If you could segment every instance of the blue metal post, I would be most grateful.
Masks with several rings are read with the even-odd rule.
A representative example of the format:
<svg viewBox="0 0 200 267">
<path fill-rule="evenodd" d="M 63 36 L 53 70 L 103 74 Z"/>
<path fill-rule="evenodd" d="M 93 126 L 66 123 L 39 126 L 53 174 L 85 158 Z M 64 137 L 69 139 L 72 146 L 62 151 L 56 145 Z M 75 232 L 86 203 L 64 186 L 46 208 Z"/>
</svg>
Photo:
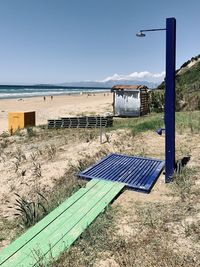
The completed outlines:
<svg viewBox="0 0 200 267">
<path fill-rule="evenodd" d="M 176 62 L 175 64 L 176 58 L 176 18 L 167 18 L 166 21 L 166 70 L 165 93 L 165 181 L 166 183 L 171 181 L 174 172 L 175 166 L 175 68 Z"/>
</svg>

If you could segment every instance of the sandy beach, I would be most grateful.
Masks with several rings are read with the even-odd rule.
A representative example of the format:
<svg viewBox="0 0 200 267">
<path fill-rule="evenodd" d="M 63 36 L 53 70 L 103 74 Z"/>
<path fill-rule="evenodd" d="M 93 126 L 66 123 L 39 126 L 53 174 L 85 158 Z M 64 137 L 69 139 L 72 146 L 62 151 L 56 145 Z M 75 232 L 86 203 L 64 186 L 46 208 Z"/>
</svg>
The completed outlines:
<svg viewBox="0 0 200 267">
<path fill-rule="evenodd" d="M 99 114 L 103 115 L 106 112 L 112 112 L 112 93 L 97 93 L 89 95 L 86 94 L 78 95 L 70 95 L 54 96 L 52 101 L 50 96 L 46 97 L 46 100 L 44 101 L 43 97 L 38 97 L 18 99 L 4 99 L 0 100 L 0 133 L 8 130 L 8 112 L 21 111 L 36 111 L 36 125 L 47 124 L 47 119 L 56 119 L 63 116 L 86 115 L 95 114 Z"/>
</svg>

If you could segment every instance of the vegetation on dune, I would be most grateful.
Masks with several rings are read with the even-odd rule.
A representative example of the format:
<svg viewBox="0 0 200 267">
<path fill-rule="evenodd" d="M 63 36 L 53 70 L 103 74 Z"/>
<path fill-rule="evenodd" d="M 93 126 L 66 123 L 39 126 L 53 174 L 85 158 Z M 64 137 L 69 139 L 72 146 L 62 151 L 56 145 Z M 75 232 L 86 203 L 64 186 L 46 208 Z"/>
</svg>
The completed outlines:
<svg viewBox="0 0 200 267">
<path fill-rule="evenodd" d="M 155 131 L 159 128 L 164 128 L 164 113 L 151 113 L 150 115 L 142 117 L 136 118 L 127 118 L 119 119 L 121 118 L 116 118 L 113 123 L 113 128 L 116 129 L 126 129 L 126 128 L 131 130 L 133 135 L 136 135 L 142 132 L 151 131 Z M 187 112 L 176 112 L 175 117 L 176 115 L 176 129 L 180 134 L 184 131 L 194 133 L 200 133 L 200 112 L 198 111 L 189 112 L 185 111 Z M 112 129 L 108 129 L 109 131 Z"/>
<path fill-rule="evenodd" d="M 75 244 L 70 249 L 63 253 L 59 259 L 55 261 L 53 259 L 49 266 L 69 266 L 77 267 L 100 266 L 137 267 L 143 266 L 150 267 L 156 267 L 181 266 L 188 267 L 192 266 L 197 267 L 200 263 L 200 257 L 198 252 L 199 240 L 199 225 L 200 223 L 198 218 L 199 208 L 197 204 L 199 191 L 199 188 L 195 187 L 196 175 L 197 171 L 187 168 L 176 177 L 176 182 L 168 185 L 169 192 L 167 198 L 174 197 L 172 201 L 163 202 L 159 199 L 152 202 L 130 202 L 127 212 L 119 205 L 108 209 L 105 213 L 98 217 L 92 225 L 86 230 Z M 124 217 L 126 217 L 126 224 L 125 229 L 128 228 L 128 233 L 120 231 Z"/>
<path fill-rule="evenodd" d="M 181 66 L 181 68 L 176 71 L 176 110 L 178 111 L 182 110 L 186 111 L 199 110 L 200 108 L 200 55 L 197 56 L 192 58 L 186 62 Z M 157 90 L 151 92 L 151 107 L 155 112 L 163 111 L 164 103 L 164 95 L 165 83 L 163 82 L 158 86 Z M 190 66 L 189 63 L 194 63 L 194 64 Z"/>
<path fill-rule="evenodd" d="M 126 209 L 119 204 L 110 207 L 94 221 L 75 243 L 57 259 L 52 259 L 49 266 L 97 267 L 101 266 L 134 267 L 144 266 L 149 267 L 174 266 L 196 267 L 200 265 L 200 259 L 198 249 L 200 240 L 199 224 L 200 226 L 198 199 L 200 189 L 198 185 L 198 166 L 182 170 L 180 174 L 174 175 L 174 183 L 166 185 L 168 191 L 164 198 L 141 202 L 129 201 Z M 16 220 L 0 217 L 0 242 L 6 240 L 8 233 L 14 237 L 18 236 L 26 228 L 33 224 L 64 201 L 86 183 L 76 179 L 76 172 L 82 170 L 111 151 L 103 143 L 99 149 L 78 159 L 76 164 L 71 164 L 63 175 L 55 181 L 51 191 L 46 191 L 38 186 L 39 179 L 44 176 L 43 163 L 41 159 L 51 162 L 55 161 L 64 145 L 74 143 L 80 144 L 82 143 L 99 142 L 99 129 L 67 129 L 51 130 L 37 127 L 24 133 L 19 131 L 15 137 L 15 146 L 19 148 L 8 155 L 7 150 L 13 138 L 6 135 L 1 136 L 0 145 L 0 159 L 4 161 L 6 156 L 14 158 L 16 175 L 21 176 L 23 169 L 29 159 L 33 170 L 33 176 L 36 182 L 34 190 L 39 192 L 39 200 L 32 195 L 19 195 L 16 207 L 20 209 Z M 160 113 L 154 113 L 140 118 L 114 118 L 113 128 L 107 128 L 104 132 L 107 145 L 120 152 L 131 154 L 140 152 L 144 144 L 133 146 L 141 134 L 148 131 L 153 132 L 158 128 L 164 126 L 164 115 Z M 186 133 L 191 136 L 200 133 L 200 111 L 193 112 L 176 112 L 176 129 L 179 134 Z M 28 157 L 22 145 L 33 143 L 36 148 Z M 112 134 L 116 132 L 118 136 L 120 131 L 124 132 L 119 139 L 113 140 Z M 185 152 L 191 153 L 188 148 L 180 147 Z M 59 146 L 52 145 L 59 140 Z M 13 188 L 10 194 L 15 192 L 17 188 Z M 124 230 L 120 231 L 124 220 Z M 45 262 L 39 266 L 47 266 Z M 149 152 L 154 154 L 154 148 Z M 23 230 L 21 226 L 24 221 Z M 125 233 L 128 228 L 128 234 Z"/>
</svg>

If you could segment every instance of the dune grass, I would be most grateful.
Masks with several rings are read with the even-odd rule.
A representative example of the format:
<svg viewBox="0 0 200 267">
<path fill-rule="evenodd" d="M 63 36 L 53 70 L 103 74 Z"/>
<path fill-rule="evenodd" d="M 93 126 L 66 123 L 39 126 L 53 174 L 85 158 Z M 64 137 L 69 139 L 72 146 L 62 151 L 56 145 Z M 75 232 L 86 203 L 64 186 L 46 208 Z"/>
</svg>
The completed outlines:
<svg viewBox="0 0 200 267">
<path fill-rule="evenodd" d="M 174 177 L 174 183 L 168 185 L 169 191 L 169 196 L 174 198 L 173 202 L 139 203 L 132 203 L 131 213 L 136 213 L 136 219 L 130 219 L 127 223 L 128 227 L 132 227 L 132 233 L 128 236 L 121 236 L 118 232 L 118 220 L 125 216 L 126 212 L 119 207 L 110 208 L 91 225 L 71 248 L 62 254 L 59 260 L 52 262 L 50 266 L 71 266 L 76 267 L 80 266 L 84 267 L 89 266 L 99 267 L 104 262 L 105 266 L 111 266 L 114 261 L 114 266 L 125 267 L 139 266 L 154 267 L 183 266 L 188 267 L 192 266 L 196 267 L 200 265 L 200 259 L 198 251 L 199 233 L 199 227 L 200 223 L 197 217 L 199 210 L 196 206 L 197 197 L 200 189 L 195 186 L 196 175 L 198 170 L 194 168 L 186 168 Z M 114 121 L 114 129 L 121 129 L 128 128 L 135 135 L 145 131 L 152 131 L 164 125 L 163 114 L 152 114 L 142 118 L 116 118 Z M 176 114 L 176 128 L 179 133 L 187 132 L 192 134 L 199 133 L 199 124 L 200 112 L 184 112 L 180 112 Z M 188 245 L 187 249 L 180 246 L 182 238 Z M 179 245 L 176 245 L 176 235 L 179 235 Z M 192 223 L 186 221 L 191 217 L 195 218 Z M 114 130 L 110 127 L 109 131 Z"/>
<path fill-rule="evenodd" d="M 170 205 L 163 203 L 150 204 L 144 203 L 137 204 L 133 203 L 131 209 L 136 211 L 137 219 L 129 222 L 136 231 L 128 238 L 125 236 L 120 236 L 117 230 L 117 220 L 122 216 L 123 218 L 125 211 L 118 208 L 108 208 L 108 210 L 96 219 L 94 223 L 86 230 L 76 243 L 57 260 L 52 262 L 49 266 L 66 266 L 81 267 L 92 266 L 99 267 L 98 262 L 101 260 L 113 259 L 116 264 L 120 267 L 143 266 L 151 267 L 170 266 L 195 266 L 200 266 L 200 258 L 196 250 L 192 251 L 188 250 L 187 253 L 174 246 L 175 242 L 173 228 L 168 226 L 180 227 L 179 231 L 183 232 L 182 237 L 193 244 L 195 248 L 199 241 L 199 220 L 194 220 L 192 224 L 186 223 L 182 225 L 182 221 L 193 215 L 194 219 L 198 211 L 194 206 L 198 199 L 199 189 L 194 191 L 194 178 L 195 174 L 193 170 L 187 170 L 176 177 L 176 182 L 169 186 L 171 196 L 176 198 Z M 20 140 L 15 142 L 19 144 L 25 140 L 29 142 L 44 140 L 47 141 L 57 139 L 62 143 L 76 142 L 77 139 L 86 142 L 97 139 L 99 134 L 99 129 L 69 129 L 49 130 L 43 127 L 40 131 L 35 131 L 34 135 L 27 133 L 27 136 L 20 136 Z M 84 182 L 77 181 L 74 175 L 79 170 L 84 168 L 93 163 L 96 157 L 89 157 L 84 161 L 80 161 L 78 166 L 73 166 L 58 180 L 49 196 L 46 196 L 48 200 L 49 212 L 53 209 L 82 186 Z M 113 127 L 106 129 L 106 133 L 118 129 L 129 129 L 134 136 L 147 131 L 155 131 L 157 128 L 164 127 L 164 115 L 156 113 L 150 115 L 138 118 L 114 118 Z M 180 133 L 187 133 L 196 134 L 200 132 L 200 111 L 194 112 L 176 112 L 176 130 Z M 0 227 L 1 231 L 0 240 L 5 238 L 7 232 L 12 226 L 12 230 L 18 226 L 10 223 L 6 229 L 6 223 L 4 218 L 4 226 Z M 10 137 L 4 137 L 0 144 L 0 148 L 4 151 L 4 142 Z"/>
<path fill-rule="evenodd" d="M 83 267 L 93 266 L 98 267 L 102 266 L 137 267 L 143 266 L 148 267 L 172 267 L 181 266 L 188 267 L 192 266 L 197 267 L 200 263 L 200 255 L 198 251 L 199 242 L 199 227 L 200 223 L 198 218 L 199 208 L 195 205 L 198 198 L 199 189 L 193 187 L 195 170 L 191 169 L 185 169 L 177 178 L 178 182 L 169 185 L 169 197 L 173 196 L 176 198 L 171 202 L 164 202 L 160 201 L 148 202 L 132 202 L 129 207 L 128 211 L 119 206 L 110 207 L 100 216 L 88 228 L 71 248 L 63 253 L 58 260 L 50 262 L 49 266 L 53 266 L 64 267 L 64 266 Z M 127 226 L 129 230 L 128 235 L 124 235 L 119 232 L 121 222 L 127 215 Z M 185 245 L 181 246 L 183 239 Z M 187 219 L 193 218 L 192 222 Z"/>
<path fill-rule="evenodd" d="M 137 118 L 114 118 L 113 128 L 109 128 L 109 131 L 113 129 L 130 129 L 134 134 L 138 134 L 142 132 L 149 131 L 156 131 L 156 129 L 160 128 L 164 128 L 164 113 L 151 113 L 149 115 Z M 181 132 L 184 130 L 188 130 L 192 133 L 199 133 L 200 131 L 200 111 L 191 111 L 193 112 L 187 111 L 189 112 L 176 112 L 175 118 L 176 128 L 177 132 Z"/>
</svg>

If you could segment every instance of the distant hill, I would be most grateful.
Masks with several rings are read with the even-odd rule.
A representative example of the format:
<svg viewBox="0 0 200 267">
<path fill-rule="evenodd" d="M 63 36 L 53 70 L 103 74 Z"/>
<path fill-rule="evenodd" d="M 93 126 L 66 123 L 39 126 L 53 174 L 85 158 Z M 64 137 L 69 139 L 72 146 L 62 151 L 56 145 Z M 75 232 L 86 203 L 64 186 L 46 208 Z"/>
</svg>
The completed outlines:
<svg viewBox="0 0 200 267">
<path fill-rule="evenodd" d="M 124 80 L 115 80 L 113 79 L 105 82 L 95 81 L 88 81 L 72 82 L 68 82 L 60 84 L 58 85 L 63 86 L 68 86 L 85 87 L 97 87 L 110 88 L 115 85 L 120 84 L 125 84 L 132 85 L 141 84 L 146 86 L 151 89 L 154 88 L 155 88 L 159 85 L 158 84 L 151 82 L 146 81 L 128 80 L 122 79 Z"/>
<path fill-rule="evenodd" d="M 193 57 L 182 65 L 176 72 L 176 109 L 179 110 L 195 110 L 200 109 L 200 55 Z M 157 88 L 157 89 L 164 90 L 165 86 L 164 82 L 162 82 Z"/>
</svg>

